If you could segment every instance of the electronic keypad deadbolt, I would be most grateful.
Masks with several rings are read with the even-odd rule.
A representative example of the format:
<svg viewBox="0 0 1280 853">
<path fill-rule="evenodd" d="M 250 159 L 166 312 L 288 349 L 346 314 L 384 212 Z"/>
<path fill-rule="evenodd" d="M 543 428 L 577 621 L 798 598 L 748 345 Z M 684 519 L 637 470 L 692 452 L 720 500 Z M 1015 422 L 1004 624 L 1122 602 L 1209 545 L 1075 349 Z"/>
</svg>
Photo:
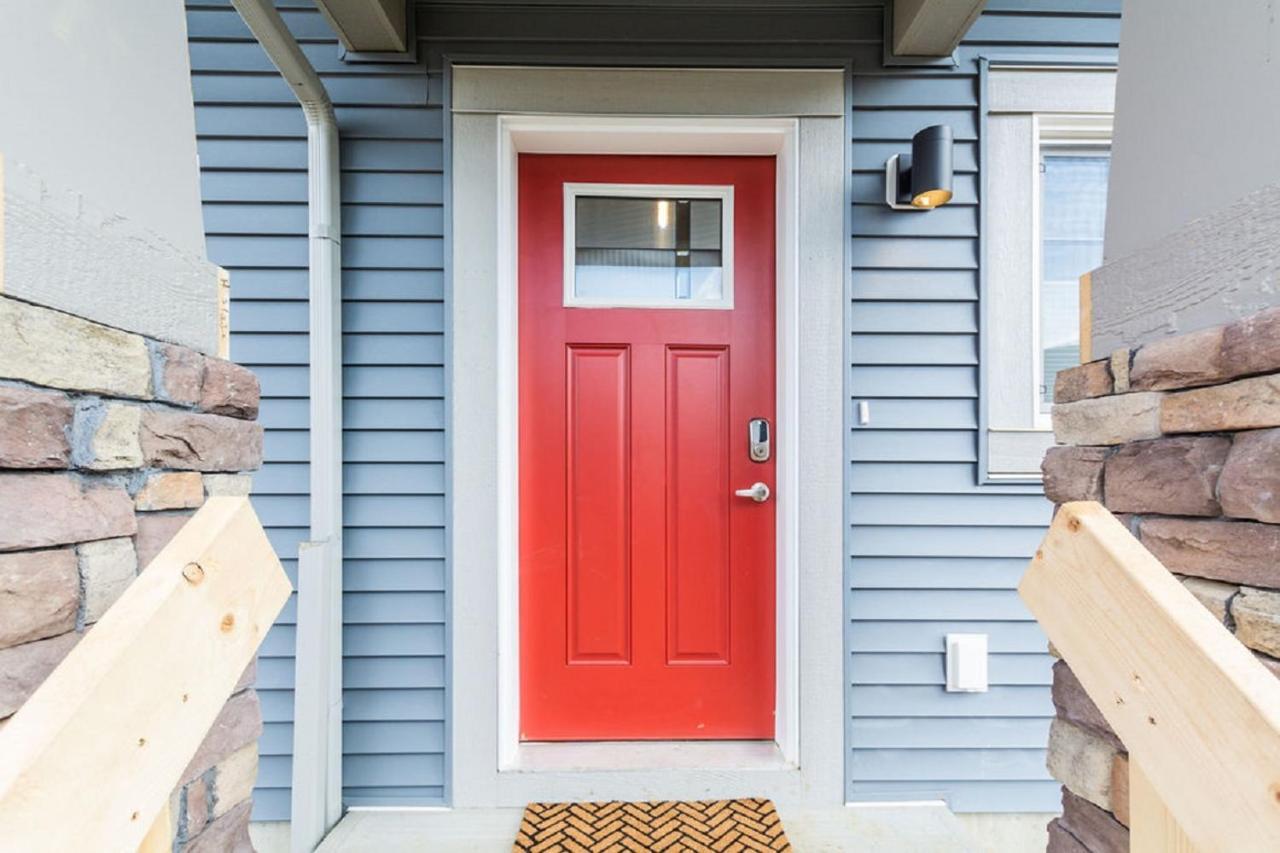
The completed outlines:
<svg viewBox="0 0 1280 853">
<path fill-rule="evenodd" d="M 749 421 L 749 456 L 752 461 L 761 463 L 769 461 L 771 454 L 771 428 L 768 420 L 764 418 L 754 418 Z"/>
</svg>

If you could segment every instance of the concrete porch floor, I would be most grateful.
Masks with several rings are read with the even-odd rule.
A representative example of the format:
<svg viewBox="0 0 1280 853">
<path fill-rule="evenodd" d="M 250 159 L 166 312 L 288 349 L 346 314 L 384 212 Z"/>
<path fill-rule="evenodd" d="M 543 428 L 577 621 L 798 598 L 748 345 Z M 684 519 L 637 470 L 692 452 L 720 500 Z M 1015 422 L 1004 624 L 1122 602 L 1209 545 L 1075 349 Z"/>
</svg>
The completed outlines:
<svg viewBox="0 0 1280 853">
<path fill-rule="evenodd" d="M 866 804 L 819 810 L 778 807 L 793 848 L 799 853 L 838 853 L 843 850 L 870 853 L 1040 853 L 1047 844 L 1045 826 L 1053 814 L 953 814 L 943 803 L 913 803 L 909 804 Z M 348 813 L 317 850 L 324 853 L 510 853 L 522 809 L 391 809 L 387 810 L 356 810 Z M 288 853 L 288 824 L 254 824 L 250 830 L 259 853 Z"/>
</svg>

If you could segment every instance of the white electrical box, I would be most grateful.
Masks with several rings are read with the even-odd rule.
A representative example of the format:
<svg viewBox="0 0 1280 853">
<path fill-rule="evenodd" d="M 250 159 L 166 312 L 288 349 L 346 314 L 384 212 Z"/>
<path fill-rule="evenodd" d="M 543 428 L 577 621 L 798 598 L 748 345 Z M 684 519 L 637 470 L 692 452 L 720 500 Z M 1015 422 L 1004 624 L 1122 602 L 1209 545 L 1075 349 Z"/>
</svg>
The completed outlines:
<svg viewBox="0 0 1280 853">
<path fill-rule="evenodd" d="M 945 636 L 946 654 L 946 691 L 951 692 L 986 692 L 988 688 L 988 634 L 966 634 L 952 633 Z"/>
</svg>

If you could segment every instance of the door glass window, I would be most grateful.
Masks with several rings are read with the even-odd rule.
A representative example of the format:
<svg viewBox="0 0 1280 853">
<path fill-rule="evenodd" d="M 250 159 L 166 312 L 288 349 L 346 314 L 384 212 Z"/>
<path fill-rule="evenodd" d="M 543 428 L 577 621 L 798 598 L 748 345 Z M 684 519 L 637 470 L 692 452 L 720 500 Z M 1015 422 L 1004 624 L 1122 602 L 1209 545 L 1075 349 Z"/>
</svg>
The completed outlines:
<svg viewBox="0 0 1280 853">
<path fill-rule="evenodd" d="M 1101 265 L 1110 159 L 1108 149 L 1046 148 L 1042 151 L 1041 170 L 1042 211 L 1040 313 L 1041 407 L 1047 410 L 1053 401 L 1054 381 L 1058 371 L 1080 363 L 1079 320 L 1079 278 Z"/>
<path fill-rule="evenodd" d="M 588 192 L 572 196 L 572 279 L 566 283 L 566 305 L 575 306 L 732 308 L 731 280 L 726 263 L 726 198 L 683 197 L 675 193 L 658 197 L 592 194 Z"/>
</svg>

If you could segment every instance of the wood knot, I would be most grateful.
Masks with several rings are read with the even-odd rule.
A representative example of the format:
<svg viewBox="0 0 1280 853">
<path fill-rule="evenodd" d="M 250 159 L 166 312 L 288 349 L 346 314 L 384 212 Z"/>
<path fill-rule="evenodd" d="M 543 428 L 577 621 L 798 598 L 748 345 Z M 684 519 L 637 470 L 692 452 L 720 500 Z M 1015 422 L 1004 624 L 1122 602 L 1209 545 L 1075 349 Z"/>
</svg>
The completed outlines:
<svg viewBox="0 0 1280 853">
<path fill-rule="evenodd" d="M 184 566 L 182 572 L 183 577 L 192 585 L 198 585 L 204 580 L 205 572 L 202 566 L 195 562 L 191 562 Z"/>
<path fill-rule="evenodd" d="M 234 629 L 235 623 L 235 618 L 232 613 L 228 613 L 222 618 L 220 626 L 222 632 L 227 633 Z"/>
<path fill-rule="evenodd" d="M 1069 516 L 1067 523 L 1068 529 L 1072 532 L 1078 532 L 1081 525 L 1079 518 L 1075 516 Z"/>
</svg>

